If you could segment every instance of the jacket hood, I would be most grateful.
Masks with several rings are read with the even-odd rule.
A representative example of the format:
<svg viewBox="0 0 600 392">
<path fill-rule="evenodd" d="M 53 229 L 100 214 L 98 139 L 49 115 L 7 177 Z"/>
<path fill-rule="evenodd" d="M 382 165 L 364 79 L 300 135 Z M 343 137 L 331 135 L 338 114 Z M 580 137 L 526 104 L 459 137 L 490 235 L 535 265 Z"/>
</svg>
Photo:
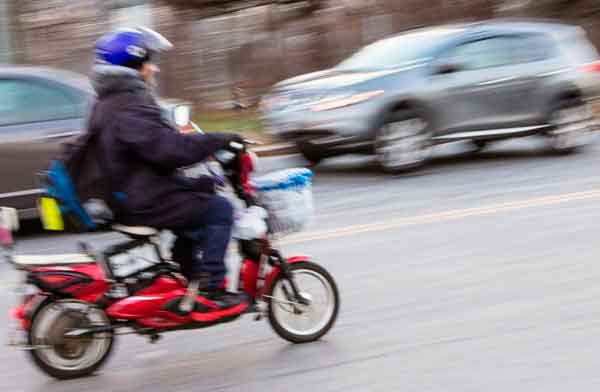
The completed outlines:
<svg viewBox="0 0 600 392">
<path fill-rule="evenodd" d="M 92 70 L 91 83 L 99 98 L 112 94 L 128 92 L 137 93 L 151 93 L 150 89 L 144 81 L 140 73 L 133 69 L 125 67 L 112 65 L 95 65 Z"/>
</svg>

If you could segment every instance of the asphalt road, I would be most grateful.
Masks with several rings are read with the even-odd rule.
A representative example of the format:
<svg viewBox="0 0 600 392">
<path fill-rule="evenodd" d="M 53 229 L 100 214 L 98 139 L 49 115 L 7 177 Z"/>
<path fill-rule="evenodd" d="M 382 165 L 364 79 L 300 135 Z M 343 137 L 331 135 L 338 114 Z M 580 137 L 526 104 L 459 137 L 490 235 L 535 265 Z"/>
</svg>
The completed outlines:
<svg viewBox="0 0 600 392">
<path fill-rule="evenodd" d="M 320 214 L 310 231 L 283 240 L 285 254 L 308 253 L 332 272 L 339 284 L 343 302 L 337 325 L 321 342 L 298 347 L 279 339 L 265 322 L 255 322 L 250 318 L 212 329 L 174 333 L 152 346 L 137 336 L 123 336 L 107 366 L 95 377 L 67 382 L 52 381 L 35 369 L 24 353 L 0 347 L 0 391 L 267 391 L 546 391 L 596 391 L 600 386 L 597 357 L 600 352 L 600 261 L 597 243 L 600 231 L 600 145 L 593 146 L 576 155 L 561 157 L 544 155 L 534 140 L 520 140 L 496 146 L 482 154 L 448 155 L 455 147 L 444 148 L 432 164 L 416 174 L 394 177 L 380 174 L 368 158 L 342 158 L 316 168 L 315 200 Z M 73 237 L 28 233 L 21 241 L 19 250 L 27 254 L 75 249 Z M 9 286 L 16 275 L 4 265 L 0 269 L 0 333 L 6 332 L 6 314 L 11 302 Z M 298 165 L 297 157 L 268 160 L 267 166 Z M 99 246 L 115 239 L 111 234 L 94 238 Z"/>
</svg>

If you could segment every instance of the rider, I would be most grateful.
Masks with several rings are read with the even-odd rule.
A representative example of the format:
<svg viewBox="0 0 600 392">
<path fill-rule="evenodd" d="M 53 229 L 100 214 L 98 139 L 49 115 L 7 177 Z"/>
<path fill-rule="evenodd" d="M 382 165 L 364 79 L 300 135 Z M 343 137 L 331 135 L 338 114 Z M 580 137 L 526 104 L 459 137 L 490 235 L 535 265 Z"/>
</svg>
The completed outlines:
<svg viewBox="0 0 600 392">
<path fill-rule="evenodd" d="M 95 49 L 96 61 L 93 70 L 92 82 L 98 98 L 91 113 L 88 132 L 95 132 L 99 135 L 95 158 L 110 177 L 110 187 L 118 201 L 116 216 L 118 222 L 128 225 L 140 225 L 172 230 L 178 237 L 173 251 L 175 260 L 183 264 L 184 271 L 201 296 L 213 302 L 210 307 L 202 306 L 203 311 L 242 311 L 248 305 L 244 295 L 225 291 L 224 282 L 226 271 L 224 260 L 227 247 L 230 240 L 233 221 L 233 208 L 225 198 L 215 194 L 214 183 L 209 176 L 194 180 L 179 175 L 177 169 L 203 161 L 219 150 L 227 148 L 232 142 L 242 142 L 241 136 L 234 134 L 220 133 L 184 135 L 180 133 L 165 119 L 152 91 L 155 86 L 155 75 L 160 71 L 157 65 L 159 53 L 172 49 L 171 43 L 157 32 L 143 28 L 117 30 L 103 36 L 97 41 Z"/>
</svg>

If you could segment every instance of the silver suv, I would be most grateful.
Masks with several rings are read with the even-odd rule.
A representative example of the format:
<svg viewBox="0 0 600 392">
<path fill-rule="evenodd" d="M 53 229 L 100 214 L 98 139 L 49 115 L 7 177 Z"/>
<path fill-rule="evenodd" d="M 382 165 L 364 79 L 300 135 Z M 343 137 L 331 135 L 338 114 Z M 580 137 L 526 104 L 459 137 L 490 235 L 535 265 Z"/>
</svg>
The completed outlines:
<svg viewBox="0 0 600 392">
<path fill-rule="evenodd" d="M 600 63 L 598 53 L 581 28 L 563 24 L 533 21 L 513 21 L 495 20 L 473 24 L 444 26 L 416 30 L 381 40 L 364 48 L 332 69 L 291 78 L 277 84 L 262 101 L 263 118 L 268 130 L 283 139 L 294 142 L 308 160 L 317 163 L 324 158 L 347 153 L 374 153 L 383 169 L 391 173 L 415 168 L 427 161 L 433 145 L 446 142 L 466 140 L 481 148 L 495 140 L 539 134 L 545 136 L 552 151 L 570 152 L 583 145 L 592 122 L 589 101 L 600 95 Z"/>
</svg>

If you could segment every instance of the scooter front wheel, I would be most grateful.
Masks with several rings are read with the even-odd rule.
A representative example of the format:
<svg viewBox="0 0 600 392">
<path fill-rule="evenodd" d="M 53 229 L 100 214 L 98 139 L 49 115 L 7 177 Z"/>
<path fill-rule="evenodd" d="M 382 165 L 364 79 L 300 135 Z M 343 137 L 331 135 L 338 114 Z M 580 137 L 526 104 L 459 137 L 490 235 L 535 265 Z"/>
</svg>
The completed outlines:
<svg viewBox="0 0 600 392">
<path fill-rule="evenodd" d="M 311 262 L 299 262 L 289 266 L 290 273 L 299 291 L 301 299 L 295 297 L 290 280 L 281 272 L 272 283 L 271 294 L 267 296 L 269 321 L 273 329 L 280 337 L 293 343 L 305 343 L 317 340 L 326 334 L 333 326 L 337 318 L 340 302 L 337 286 L 333 278 L 323 267 Z"/>
<path fill-rule="evenodd" d="M 28 342 L 31 347 L 30 353 L 37 366 L 47 374 L 58 379 L 71 379 L 90 375 L 104 363 L 112 351 L 114 336 L 113 332 L 103 332 L 88 336 L 76 337 L 70 337 L 68 333 L 75 330 L 92 326 L 106 326 L 110 323 L 104 311 L 81 301 L 73 300 L 60 300 L 62 301 L 50 302 L 44 306 L 34 315 L 28 335 Z"/>
</svg>

